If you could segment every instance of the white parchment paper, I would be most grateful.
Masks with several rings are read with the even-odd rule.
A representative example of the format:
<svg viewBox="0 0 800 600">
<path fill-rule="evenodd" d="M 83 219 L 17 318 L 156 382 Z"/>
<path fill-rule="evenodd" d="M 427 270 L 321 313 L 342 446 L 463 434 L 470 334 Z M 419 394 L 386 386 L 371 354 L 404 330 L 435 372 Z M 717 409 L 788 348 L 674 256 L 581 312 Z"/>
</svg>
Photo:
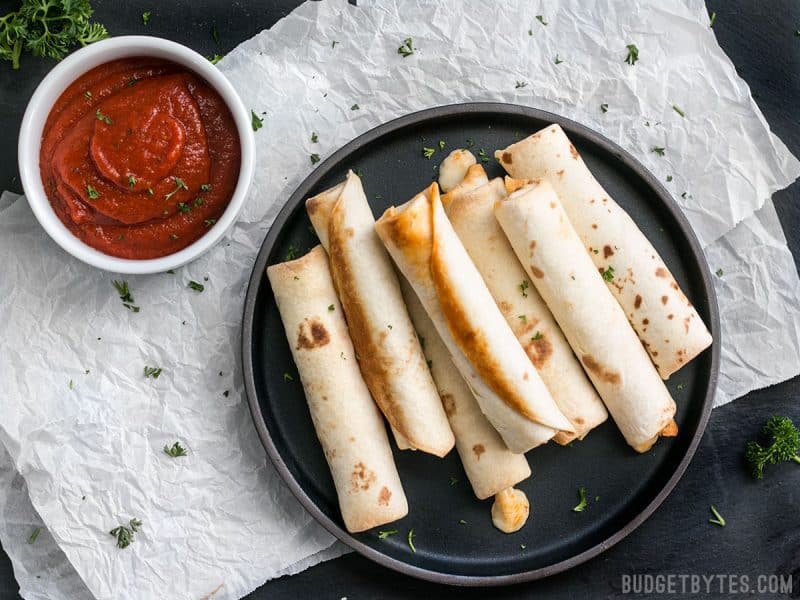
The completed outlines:
<svg viewBox="0 0 800 600">
<path fill-rule="evenodd" d="M 701 0 L 563 1 L 508 0 L 500 2 L 361 1 L 359 8 L 340 0 L 306 3 L 275 26 L 241 45 L 219 64 L 249 107 L 265 115 L 264 128 L 257 132 L 258 161 L 253 189 L 241 219 L 228 239 L 194 263 L 171 274 L 127 278 L 140 313 L 127 312 L 111 286 L 112 276 L 70 259 L 41 230 L 23 199 L 0 211 L 0 365 L 7 406 L 0 413 L 0 440 L 8 452 L 0 488 L 0 533 L 26 598 L 80 598 L 75 573 L 92 596 L 103 598 L 236 598 L 271 578 L 343 552 L 291 497 L 265 459 L 244 402 L 239 366 L 239 332 L 245 286 L 257 249 L 284 200 L 311 170 L 310 153 L 324 157 L 355 136 L 384 121 L 421 108 L 462 101 L 491 100 L 530 105 L 566 115 L 600 131 L 633 153 L 668 185 L 703 242 L 712 271 L 724 270 L 716 282 L 723 321 L 723 361 L 718 404 L 800 372 L 797 274 L 769 197 L 800 175 L 800 164 L 769 130 L 748 89 L 715 41 Z M 131 547 L 119 551 L 107 531 L 133 517 L 144 524 Z M 189 449 L 189 457 L 171 460 L 161 449 L 179 439 Z M 49 533 L 24 548 L 37 512 Z M 627 44 L 636 43 L 641 53 L 635 67 L 623 63 Z M 143 365 L 160 366 L 165 370 L 157 380 L 143 378 Z M 411 36 L 416 52 L 404 59 L 396 48 Z M 190 278 L 206 285 L 203 294 L 185 288 Z M 664 147 L 663 157 L 650 149 Z"/>
</svg>

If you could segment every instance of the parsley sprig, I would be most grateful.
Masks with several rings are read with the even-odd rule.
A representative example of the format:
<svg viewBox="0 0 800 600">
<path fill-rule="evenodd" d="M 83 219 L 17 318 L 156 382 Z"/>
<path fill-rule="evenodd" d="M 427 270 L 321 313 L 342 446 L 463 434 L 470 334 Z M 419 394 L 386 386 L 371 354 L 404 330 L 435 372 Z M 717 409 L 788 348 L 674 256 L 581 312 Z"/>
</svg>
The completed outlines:
<svg viewBox="0 0 800 600">
<path fill-rule="evenodd" d="M 108 32 L 102 24 L 89 22 L 93 12 L 89 0 L 23 0 L 18 10 L 0 17 L 0 59 L 12 61 L 12 69 L 18 69 L 21 54 L 24 49 L 39 57 L 47 57 L 59 60 L 65 56 L 71 48 L 77 45 L 85 46 L 108 37 Z"/>
<path fill-rule="evenodd" d="M 117 547 L 121 549 L 128 547 L 134 538 L 134 534 L 139 531 L 142 525 L 142 521 L 132 517 L 127 525 L 120 525 L 111 530 L 109 533 L 117 539 Z"/>
<path fill-rule="evenodd" d="M 181 445 L 179 441 L 176 441 L 172 446 L 166 445 L 164 447 L 164 453 L 173 458 L 182 457 L 187 456 L 187 452 L 185 448 Z"/>
<path fill-rule="evenodd" d="M 132 312 L 137 313 L 140 311 L 140 307 L 133 304 L 134 300 L 131 294 L 128 282 L 124 280 L 120 281 L 114 279 L 112 283 L 119 295 L 120 299 L 125 307 Z"/>
</svg>

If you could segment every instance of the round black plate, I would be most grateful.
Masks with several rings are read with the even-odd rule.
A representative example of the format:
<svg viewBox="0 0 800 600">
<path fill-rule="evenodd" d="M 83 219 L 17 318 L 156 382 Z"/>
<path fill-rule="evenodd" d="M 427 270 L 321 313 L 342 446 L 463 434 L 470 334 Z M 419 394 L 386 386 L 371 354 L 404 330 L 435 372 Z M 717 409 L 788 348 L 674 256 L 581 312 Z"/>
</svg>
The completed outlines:
<svg viewBox="0 0 800 600">
<path fill-rule="evenodd" d="M 246 389 L 256 429 L 275 467 L 302 504 L 328 531 L 368 558 L 407 574 L 437 582 L 464 585 L 495 585 L 535 579 L 562 571 L 593 557 L 625 537 L 660 505 L 686 469 L 707 424 L 717 379 L 719 358 L 719 323 L 713 288 L 703 253 L 685 218 L 660 183 L 630 155 L 602 136 L 577 123 L 540 110 L 504 104 L 480 103 L 438 107 L 409 115 L 379 126 L 349 143 L 319 165 L 290 198 L 272 225 L 256 261 L 247 294 L 243 325 L 243 367 Z M 400 205 L 435 179 L 437 165 L 452 148 L 468 147 L 484 161 L 490 177 L 503 174 L 493 157 L 493 151 L 555 122 L 564 128 L 596 177 L 652 241 L 714 335 L 715 345 L 669 379 L 668 386 L 677 403 L 678 438 L 660 440 L 650 452 L 640 456 L 627 446 L 611 419 L 582 441 L 563 448 L 552 443 L 527 453 L 533 476 L 519 485 L 531 500 L 531 516 L 524 529 L 508 536 L 493 528 L 490 518 L 491 501 L 476 500 L 454 450 L 444 460 L 417 452 L 394 452 L 410 508 L 407 518 L 378 529 L 398 532 L 381 540 L 376 530 L 350 536 L 343 527 L 332 480 L 315 432 L 265 271 L 268 265 L 283 261 L 292 250 L 303 253 L 318 243 L 304 209 L 304 199 L 342 180 L 349 168 L 360 174 L 376 219 L 389 205 Z M 590 503 L 584 512 L 573 512 L 580 487 L 584 487 Z M 422 147 L 438 149 L 430 160 L 423 158 Z M 414 528 L 414 553 L 407 542 L 408 531 Z M 285 381 L 284 372 L 292 375 L 294 381 Z M 447 147 L 439 152 L 440 139 Z"/>
</svg>

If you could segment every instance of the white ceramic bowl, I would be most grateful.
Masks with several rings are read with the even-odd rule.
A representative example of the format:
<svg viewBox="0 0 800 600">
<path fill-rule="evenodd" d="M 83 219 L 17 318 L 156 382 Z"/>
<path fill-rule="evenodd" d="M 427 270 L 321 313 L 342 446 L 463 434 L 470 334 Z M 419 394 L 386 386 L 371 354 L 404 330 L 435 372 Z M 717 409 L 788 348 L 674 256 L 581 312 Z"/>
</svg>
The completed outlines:
<svg viewBox="0 0 800 600">
<path fill-rule="evenodd" d="M 141 36 L 122 36 L 94 43 L 73 53 L 54 67 L 37 88 L 28 104 L 21 126 L 18 149 L 19 170 L 26 197 L 37 219 L 55 242 L 75 257 L 88 264 L 112 272 L 131 274 L 140 274 L 162 272 L 190 262 L 209 249 L 221 239 L 234 223 L 244 203 L 252 179 L 255 160 L 255 148 L 250 114 L 225 76 L 203 56 L 180 44 L 160 38 Z M 39 169 L 39 156 L 44 125 L 54 103 L 69 85 L 86 72 L 95 67 L 114 60 L 136 56 L 146 56 L 169 60 L 187 68 L 207 81 L 221 96 L 230 110 L 237 128 L 241 146 L 241 164 L 239 178 L 231 199 L 221 217 L 202 237 L 176 253 L 153 259 L 123 259 L 105 254 L 84 243 L 63 224 L 53 209 L 45 193 Z"/>
</svg>

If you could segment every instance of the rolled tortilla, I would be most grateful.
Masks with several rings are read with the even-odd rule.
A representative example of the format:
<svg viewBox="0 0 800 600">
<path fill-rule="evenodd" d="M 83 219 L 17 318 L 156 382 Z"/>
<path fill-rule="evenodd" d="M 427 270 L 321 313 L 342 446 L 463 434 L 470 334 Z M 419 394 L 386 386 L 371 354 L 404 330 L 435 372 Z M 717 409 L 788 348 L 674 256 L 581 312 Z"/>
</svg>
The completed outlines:
<svg viewBox="0 0 800 600">
<path fill-rule="evenodd" d="M 494 154 L 513 178 L 547 179 L 556 191 L 572 224 L 598 269 L 613 273 L 606 283 L 621 306 L 652 359 L 661 377 L 665 379 L 695 357 L 712 343 L 712 337 L 694 308 L 685 296 L 658 253 L 627 213 L 619 206 L 595 179 L 562 129 L 557 125 L 552 125 Z"/>
<path fill-rule="evenodd" d="M 465 179 L 469 168 L 477 163 L 473 154 L 467 150 L 463 149 L 457 149 L 450 153 L 440 166 L 438 180 L 440 188 L 444 192 L 449 192 Z"/>
<path fill-rule="evenodd" d="M 538 185 L 525 187 L 512 194 L 495 208 L 495 214 L 530 278 L 549 308 L 629 445 L 641 453 L 648 450 L 660 435 L 676 435 L 678 430 L 673 419 L 676 406 L 622 310 L 608 289 L 571 224 L 552 186 L 546 180 Z"/>
<path fill-rule="evenodd" d="M 572 425 L 558 409 L 549 393 L 499 311 L 485 285 L 444 214 L 439 197 L 438 187 L 435 183 L 401 207 L 390 207 L 376 223 L 376 230 L 400 270 L 410 282 L 443 340 L 456 366 L 471 388 L 483 412 L 513 452 L 522 453 L 549 440 L 560 430 L 572 431 Z"/>
<path fill-rule="evenodd" d="M 456 448 L 475 495 L 482 500 L 490 497 L 516 484 L 530 476 L 530 468 L 524 455 L 512 453 L 483 414 L 467 384 L 456 369 L 445 346 L 417 296 L 407 281 L 401 279 L 401 286 L 411 319 L 418 333 L 445 410 L 455 437 Z"/>
<path fill-rule="evenodd" d="M 375 232 L 375 222 L 359 178 L 351 170 L 345 182 L 306 201 L 306 208 L 320 240 L 328 252 L 332 277 L 342 305 L 364 379 L 374 399 L 391 425 L 399 447 L 408 446 L 442 457 L 453 448 L 454 438 L 401 295 L 398 280 L 389 256 Z"/>
<path fill-rule="evenodd" d="M 267 272 L 305 393 L 314 426 L 332 474 L 345 526 L 349 532 L 363 531 L 404 517 L 408 511 L 407 501 L 394 463 L 383 420 L 370 395 L 357 364 L 353 347 L 329 271 L 327 256 L 320 245 L 301 258 L 268 267 Z"/>
<path fill-rule="evenodd" d="M 498 178 L 471 190 L 466 180 L 442 197 L 442 202 L 452 225 L 486 284 L 500 310 L 538 372 L 560 410 L 572 422 L 574 433 L 560 432 L 553 438 L 557 443 L 566 444 L 577 438 L 581 439 L 592 429 L 605 421 L 608 415 L 604 405 L 576 359 L 568 343 L 542 298 L 529 282 L 526 274 L 494 215 L 495 204 L 505 198 L 506 194 L 502 179 Z M 479 170 L 486 179 L 483 166 L 475 165 L 469 170 Z M 473 181 L 481 181 L 480 177 L 473 177 Z"/>
</svg>

